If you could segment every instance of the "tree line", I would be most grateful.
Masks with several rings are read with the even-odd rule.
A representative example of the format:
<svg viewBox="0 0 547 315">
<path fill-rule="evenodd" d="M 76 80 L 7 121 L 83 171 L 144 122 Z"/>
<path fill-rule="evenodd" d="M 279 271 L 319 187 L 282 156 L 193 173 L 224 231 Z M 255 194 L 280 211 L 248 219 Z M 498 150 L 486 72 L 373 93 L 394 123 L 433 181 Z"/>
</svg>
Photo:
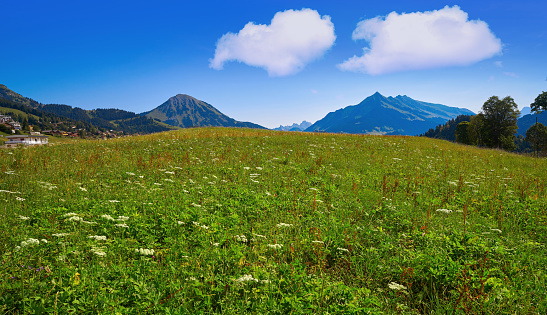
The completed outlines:
<svg viewBox="0 0 547 315">
<path fill-rule="evenodd" d="M 501 99 L 497 96 L 492 96 L 483 104 L 482 109 L 478 114 L 470 117 L 469 121 L 462 121 L 457 124 L 455 132 L 455 141 L 464 144 L 482 146 L 492 148 L 497 148 L 512 151 L 517 148 L 516 141 L 517 121 L 520 113 L 514 99 L 509 96 Z M 547 127 L 540 123 L 536 123 L 527 130 L 524 140 L 532 144 L 532 148 L 537 152 L 542 151 L 547 151 Z M 532 112 L 539 113 L 547 109 L 547 92 L 542 92 L 531 105 Z"/>
</svg>

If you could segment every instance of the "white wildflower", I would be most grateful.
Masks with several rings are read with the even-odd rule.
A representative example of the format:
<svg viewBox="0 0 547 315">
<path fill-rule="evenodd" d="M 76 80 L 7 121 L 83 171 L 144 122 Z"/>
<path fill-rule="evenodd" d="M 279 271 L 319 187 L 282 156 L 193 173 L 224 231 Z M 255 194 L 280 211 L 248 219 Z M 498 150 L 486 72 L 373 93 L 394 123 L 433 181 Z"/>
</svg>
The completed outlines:
<svg viewBox="0 0 547 315">
<path fill-rule="evenodd" d="M 349 250 L 345 248 L 338 247 L 337 250 L 345 252 L 349 252 Z"/>
<path fill-rule="evenodd" d="M 262 170 L 264 168 L 260 167 L 256 167 L 257 170 Z"/>
<path fill-rule="evenodd" d="M 68 213 L 64 215 L 62 216 L 65 217 L 77 216 L 77 214 L 72 212 L 70 213 Z"/>
<path fill-rule="evenodd" d="M 453 210 L 445 209 L 437 209 L 436 212 L 441 212 L 447 214 L 451 213 L 452 211 Z"/>
<path fill-rule="evenodd" d="M 492 231 L 497 232 L 501 234 L 502 232 L 502 230 L 498 229 L 489 229 Z"/>
<path fill-rule="evenodd" d="M 90 238 L 97 240 L 105 240 L 107 239 L 106 236 L 91 235 L 87 237 Z"/>
<path fill-rule="evenodd" d="M 216 247 L 217 247 L 221 244 L 219 243 L 213 243 L 212 245 Z"/>
<path fill-rule="evenodd" d="M 250 170 L 250 167 L 243 167 L 243 169 L 248 170 Z"/>
<path fill-rule="evenodd" d="M 102 217 L 101 218 L 107 219 L 108 220 L 115 221 L 115 220 L 112 216 L 105 214 L 100 216 Z"/>
<path fill-rule="evenodd" d="M 267 245 L 269 248 L 276 249 L 280 249 L 284 246 L 281 244 L 269 244 Z"/>
<path fill-rule="evenodd" d="M 63 237 L 69 235 L 69 233 L 54 233 L 56 234 L 52 234 L 52 236 L 59 237 Z"/>
<path fill-rule="evenodd" d="M 163 181 L 165 181 L 173 183 L 174 181 L 171 179 L 163 179 Z"/>
<path fill-rule="evenodd" d="M 48 244 L 47 243 L 49 242 L 45 239 L 41 239 L 40 242 Z"/>
<path fill-rule="evenodd" d="M 201 205 L 193 203 L 191 203 L 192 206 L 197 207 L 201 207 Z"/>
<path fill-rule="evenodd" d="M 109 202 L 114 203 L 118 203 L 121 201 L 115 200 L 109 200 Z"/>
<path fill-rule="evenodd" d="M 125 221 L 129 220 L 129 217 L 125 216 L 117 216 L 119 217 L 115 220 L 118 221 Z"/>
<path fill-rule="evenodd" d="M 165 174 L 169 174 L 173 175 L 176 173 L 171 171 L 166 171 Z"/>
<path fill-rule="evenodd" d="M 276 225 L 276 226 L 280 228 L 283 227 L 291 227 L 294 225 L 290 224 L 284 223 L 280 223 Z"/>
<path fill-rule="evenodd" d="M 73 216 L 69 218 L 68 217 L 68 221 L 83 221 L 83 219 L 81 217 L 77 216 Z"/>
<path fill-rule="evenodd" d="M 324 241 L 319 241 L 315 240 L 317 241 L 312 241 L 312 243 L 323 244 L 324 244 Z"/>
<path fill-rule="evenodd" d="M 80 190 L 83 191 L 87 192 L 87 189 L 83 187 L 79 187 Z"/>
<path fill-rule="evenodd" d="M 16 250 L 16 252 L 20 250 L 22 248 L 20 246 L 16 246 L 14 249 L 15 252 Z"/>
<path fill-rule="evenodd" d="M 126 172 L 126 174 L 131 176 L 135 176 L 137 174 L 130 172 Z"/>
<path fill-rule="evenodd" d="M 103 247 L 92 247 L 91 250 L 92 253 L 98 256 L 102 257 L 106 256 L 106 252 L 105 252 Z"/>
<path fill-rule="evenodd" d="M 142 255 L 146 255 L 151 256 L 154 254 L 154 249 L 148 249 L 138 248 L 140 249 L 135 249 L 136 252 Z"/>
<path fill-rule="evenodd" d="M 15 196 L 16 200 L 21 201 L 25 201 L 25 198 L 23 198 L 16 196 L 16 198 Z"/>
<path fill-rule="evenodd" d="M 403 285 L 398 284 L 394 282 L 392 282 L 388 284 L 388 287 L 393 290 L 406 290 L 406 287 Z"/>
<path fill-rule="evenodd" d="M 115 224 L 116 227 L 121 227 L 126 228 L 130 227 L 126 224 L 124 223 L 122 224 Z"/>
<path fill-rule="evenodd" d="M 31 218 L 27 217 L 24 216 L 20 215 L 19 215 L 19 218 L 22 220 L 28 220 Z"/>
<path fill-rule="evenodd" d="M 236 240 L 240 242 L 246 242 L 248 241 L 245 235 L 235 235 Z"/>
<path fill-rule="evenodd" d="M 182 221 L 177 221 L 178 226 L 179 225 L 181 225 L 186 224 Z"/>
<path fill-rule="evenodd" d="M 30 238 L 28 240 L 24 241 L 21 242 L 21 247 L 23 247 L 37 245 L 40 243 L 38 239 Z"/>
<path fill-rule="evenodd" d="M 241 277 L 235 280 L 235 281 L 240 282 L 246 282 L 253 281 L 258 282 L 258 279 L 253 278 L 253 276 L 251 275 L 245 275 Z"/>
<path fill-rule="evenodd" d="M 263 239 L 267 238 L 263 235 L 258 234 L 254 233 L 253 234 L 254 236 L 260 238 L 265 238 Z"/>
<path fill-rule="evenodd" d="M 97 224 L 98 223 L 91 221 L 87 221 L 83 220 L 80 222 L 91 225 Z"/>
</svg>

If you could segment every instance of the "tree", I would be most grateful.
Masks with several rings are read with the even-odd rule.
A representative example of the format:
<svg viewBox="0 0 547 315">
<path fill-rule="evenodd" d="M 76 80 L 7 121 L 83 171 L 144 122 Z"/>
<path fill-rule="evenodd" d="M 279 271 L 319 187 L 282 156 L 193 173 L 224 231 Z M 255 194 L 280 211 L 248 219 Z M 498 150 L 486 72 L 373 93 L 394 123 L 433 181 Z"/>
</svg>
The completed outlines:
<svg viewBox="0 0 547 315">
<path fill-rule="evenodd" d="M 26 117 L 23 119 L 22 126 L 22 130 L 25 131 L 29 131 L 30 129 L 28 121 Z"/>
<path fill-rule="evenodd" d="M 469 130 L 470 122 L 466 121 L 463 121 L 458 124 L 456 128 L 455 134 L 455 138 L 456 142 L 465 144 L 469 145 L 472 144 L 470 140 L 471 140 L 469 136 Z"/>
<path fill-rule="evenodd" d="M 538 95 L 532 104 L 530 105 L 533 112 L 538 113 L 544 110 L 547 110 L 547 92 L 542 92 L 542 93 Z"/>
<path fill-rule="evenodd" d="M 506 150 L 515 150 L 515 142 L 514 144 L 516 130 L 518 129 L 517 120 L 520 114 L 517 105 L 511 97 L 507 96 L 501 100 L 496 96 L 492 96 L 482 105 L 482 112 L 484 115 L 484 122 L 486 130 L 486 134 L 484 134 L 484 142 L 489 147 L 498 148 L 502 148 Z"/>
<path fill-rule="evenodd" d="M 536 123 L 530 127 L 527 131 L 525 140 L 531 143 L 533 148 L 538 155 L 539 150 L 543 151 L 547 150 L 547 127 L 540 123 Z"/>
<path fill-rule="evenodd" d="M 468 127 L 468 135 L 470 143 L 474 145 L 483 146 L 484 144 L 484 134 L 486 133 L 485 128 L 485 118 L 484 114 L 480 113 L 470 118 L 470 123 Z"/>
</svg>

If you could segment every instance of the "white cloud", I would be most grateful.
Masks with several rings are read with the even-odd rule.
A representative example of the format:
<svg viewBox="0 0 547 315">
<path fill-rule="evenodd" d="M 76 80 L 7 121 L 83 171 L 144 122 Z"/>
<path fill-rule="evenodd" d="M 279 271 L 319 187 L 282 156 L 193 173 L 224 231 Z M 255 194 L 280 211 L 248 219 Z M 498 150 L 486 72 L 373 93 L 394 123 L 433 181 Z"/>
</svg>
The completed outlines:
<svg viewBox="0 0 547 315">
<path fill-rule="evenodd" d="M 270 25 L 256 24 L 250 22 L 236 34 L 232 33 L 225 34 L 218 40 L 214 58 L 210 59 L 210 67 L 221 71 L 225 62 L 232 61 L 238 61 L 248 65 L 265 68 L 270 76 L 282 76 L 294 74 L 300 71 L 310 62 L 322 56 L 333 45 L 336 38 L 334 31 L 334 26 L 329 16 L 320 16 L 317 11 L 308 9 L 290 10 L 276 13 L 272 20 Z"/>
<path fill-rule="evenodd" d="M 378 17 L 359 22 L 352 36 L 354 40 L 363 39 L 369 42 L 369 47 L 365 47 L 363 56 L 355 56 L 338 65 L 339 69 L 349 71 L 364 72 L 373 75 L 402 71 L 443 67 L 468 65 L 501 53 L 502 46 L 501 42 L 490 30 L 485 22 L 478 20 L 468 20 L 468 14 L 456 6 L 450 7 L 446 6 L 440 10 L 400 14 L 393 12 L 385 17 Z"/>
<path fill-rule="evenodd" d="M 503 64 L 502 61 L 496 61 L 494 62 L 495 66 L 496 66 L 500 68 L 503 68 Z"/>
</svg>

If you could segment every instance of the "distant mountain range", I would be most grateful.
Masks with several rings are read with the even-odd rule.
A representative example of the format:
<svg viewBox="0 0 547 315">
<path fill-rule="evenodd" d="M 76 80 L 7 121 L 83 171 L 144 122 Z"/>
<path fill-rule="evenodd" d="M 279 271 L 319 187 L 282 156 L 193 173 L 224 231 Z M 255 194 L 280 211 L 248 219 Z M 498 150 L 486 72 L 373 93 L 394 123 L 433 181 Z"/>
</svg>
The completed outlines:
<svg viewBox="0 0 547 315">
<path fill-rule="evenodd" d="M 294 123 L 291 125 L 284 126 L 280 125 L 279 127 L 273 129 L 273 130 L 284 131 L 303 131 L 305 130 L 312 125 L 312 123 L 307 121 L 303 121 L 300 124 Z"/>
<path fill-rule="evenodd" d="M 527 130 L 533 125 L 536 123 L 536 119 L 537 117 L 537 122 L 547 126 L 547 111 L 544 111 L 536 115 L 535 113 L 525 115 L 519 118 L 517 122 L 518 129 L 517 131 L 517 135 L 525 135 Z"/>
<path fill-rule="evenodd" d="M 151 111 L 142 113 L 140 115 L 160 121 L 170 125 L 183 128 L 192 127 L 216 126 L 231 127 L 238 127 L 267 129 L 254 123 L 237 121 L 223 114 L 211 105 L 207 103 L 185 94 L 179 94 L 170 98 L 165 102 Z"/>
<path fill-rule="evenodd" d="M 346 107 L 330 113 L 309 127 L 304 131 L 364 134 L 391 135 L 417 135 L 425 132 L 429 129 L 434 127 L 460 115 L 475 115 L 469 109 L 450 107 L 445 105 L 429 103 L 415 100 L 407 96 L 386 97 L 377 92 L 356 105 Z"/>
</svg>

